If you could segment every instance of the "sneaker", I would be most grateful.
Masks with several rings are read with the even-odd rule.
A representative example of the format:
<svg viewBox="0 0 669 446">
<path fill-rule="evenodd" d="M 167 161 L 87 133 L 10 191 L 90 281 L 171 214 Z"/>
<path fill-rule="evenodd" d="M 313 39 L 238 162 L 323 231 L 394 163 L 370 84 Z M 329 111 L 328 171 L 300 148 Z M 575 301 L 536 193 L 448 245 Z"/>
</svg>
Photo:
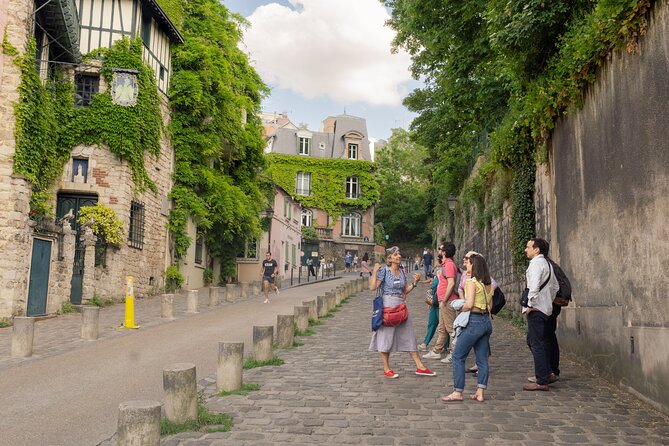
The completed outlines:
<svg viewBox="0 0 669 446">
<path fill-rule="evenodd" d="M 265 299 L 263 303 L 266 304 L 270 303 L 270 300 L 269 299 Z"/>
<path fill-rule="evenodd" d="M 441 362 L 446 364 L 451 363 L 452 359 L 452 355 L 450 352 L 445 358 L 440 361 Z"/>
<path fill-rule="evenodd" d="M 279 292 L 278 286 L 276 289 L 275 287 L 275 291 L 277 295 L 281 294 Z"/>
<path fill-rule="evenodd" d="M 436 373 L 427 368 L 423 369 L 416 369 L 415 374 L 421 376 L 436 376 Z"/>
<path fill-rule="evenodd" d="M 441 353 L 433 352 L 435 351 L 431 351 L 424 355 L 422 355 L 422 358 L 427 359 L 441 359 Z"/>
<path fill-rule="evenodd" d="M 418 349 L 421 351 L 427 351 L 428 347 L 427 345 L 423 343 L 423 344 L 418 345 Z"/>
<path fill-rule="evenodd" d="M 398 374 L 391 370 L 384 372 L 384 376 L 390 379 L 394 379 L 399 377 L 399 374 Z"/>
</svg>

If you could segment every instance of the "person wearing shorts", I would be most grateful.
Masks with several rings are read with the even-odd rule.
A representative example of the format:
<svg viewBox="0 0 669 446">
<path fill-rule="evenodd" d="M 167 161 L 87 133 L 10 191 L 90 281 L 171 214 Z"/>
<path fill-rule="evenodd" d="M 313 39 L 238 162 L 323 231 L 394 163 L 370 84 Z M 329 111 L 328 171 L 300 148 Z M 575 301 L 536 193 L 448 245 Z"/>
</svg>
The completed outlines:
<svg viewBox="0 0 669 446">
<path fill-rule="evenodd" d="M 266 259 L 262 262 L 261 269 L 263 289 L 265 297 L 264 304 L 270 303 L 269 296 L 269 290 L 270 284 L 273 286 L 276 293 L 278 296 L 279 292 L 278 288 L 276 285 L 274 279 L 278 271 L 278 266 L 276 260 L 272 259 L 272 255 L 271 252 L 266 252 Z"/>
</svg>

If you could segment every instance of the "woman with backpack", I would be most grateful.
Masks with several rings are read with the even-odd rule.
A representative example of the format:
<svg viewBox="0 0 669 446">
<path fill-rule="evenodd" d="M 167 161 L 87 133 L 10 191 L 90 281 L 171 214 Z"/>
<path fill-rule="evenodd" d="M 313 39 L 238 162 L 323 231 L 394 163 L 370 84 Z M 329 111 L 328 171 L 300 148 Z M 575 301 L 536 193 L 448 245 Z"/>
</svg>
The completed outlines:
<svg viewBox="0 0 669 446">
<path fill-rule="evenodd" d="M 393 326 L 383 325 L 373 332 L 370 344 L 369 351 L 378 352 L 381 356 L 385 377 L 392 379 L 398 378 L 400 376 L 390 368 L 389 359 L 390 352 L 408 352 L 415 363 L 416 367 L 415 374 L 421 376 L 436 376 L 436 374 L 424 366 L 417 351 L 416 338 L 412 323 L 411 315 L 408 315 L 407 319 L 399 325 Z M 402 257 L 398 247 L 393 247 L 386 250 L 387 254 L 387 265 L 382 267 L 376 262 L 369 280 L 369 289 L 373 291 L 378 289 L 380 294 L 383 298 L 383 309 L 396 307 L 405 303 L 407 294 L 414 290 L 420 277 L 419 273 L 414 274 L 413 282 L 409 283 L 408 277 L 401 266 Z"/>
</svg>

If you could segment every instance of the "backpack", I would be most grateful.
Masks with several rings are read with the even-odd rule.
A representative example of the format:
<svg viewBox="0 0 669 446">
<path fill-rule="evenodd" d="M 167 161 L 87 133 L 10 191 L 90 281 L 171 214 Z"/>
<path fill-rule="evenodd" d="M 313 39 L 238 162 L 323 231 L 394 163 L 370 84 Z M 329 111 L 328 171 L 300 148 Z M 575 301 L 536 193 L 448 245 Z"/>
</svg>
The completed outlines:
<svg viewBox="0 0 669 446">
<path fill-rule="evenodd" d="M 499 313 L 500 310 L 504 307 L 506 303 L 506 299 L 500 287 L 499 286 L 494 289 L 492 300 L 492 305 L 490 310 L 491 314 L 495 315 Z"/>
<path fill-rule="evenodd" d="M 553 302 L 555 305 L 562 306 L 568 306 L 571 300 L 572 288 L 569 279 L 559 265 L 552 260 L 548 259 L 553 268 L 553 271 L 558 282 L 559 286 L 556 296 Z"/>
</svg>

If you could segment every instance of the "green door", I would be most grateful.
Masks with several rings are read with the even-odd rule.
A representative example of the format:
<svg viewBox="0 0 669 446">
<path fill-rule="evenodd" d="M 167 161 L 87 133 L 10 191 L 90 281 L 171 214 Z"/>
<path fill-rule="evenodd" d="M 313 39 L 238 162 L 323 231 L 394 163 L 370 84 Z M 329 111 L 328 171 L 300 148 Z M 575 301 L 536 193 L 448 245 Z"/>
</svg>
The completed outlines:
<svg viewBox="0 0 669 446">
<path fill-rule="evenodd" d="M 84 206 L 94 206 L 97 202 L 97 197 L 88 195 L 80 195 L 58 194 L 56 214 L 58 219 L 63 218 L 71 209 L 75 215 L 72 221 L 72 228 L 76 230 L 74 263 L 71 284 L 71 289 L 70 302 L 75 305 L 80 305 L 82 301 L 83 287 L 83 279 L 85 259 L 85 247 L 81 239 L 82 232 L 79 223 L 77 222 L 79 214 L 79 209 Z"/>
<path fill-rule="evenodd" d="M 46 314 L 46 306 L 48 291 L 49 276 L 51 256 L 51 241 L 34 238 L 33 243 L 33 247 L 32 251 L 27 308 L 27 316 L 38 316 Z"/>
</svg>

